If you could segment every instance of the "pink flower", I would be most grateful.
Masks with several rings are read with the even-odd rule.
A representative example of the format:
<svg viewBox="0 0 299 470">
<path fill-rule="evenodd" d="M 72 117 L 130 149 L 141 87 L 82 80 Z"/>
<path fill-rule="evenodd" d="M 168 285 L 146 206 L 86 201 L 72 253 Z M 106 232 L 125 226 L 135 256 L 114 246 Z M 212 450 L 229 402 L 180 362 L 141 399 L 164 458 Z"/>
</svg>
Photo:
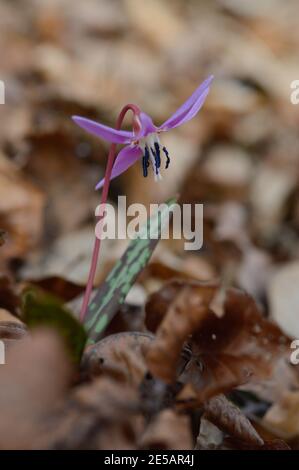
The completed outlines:
<svg viewBox="0 0 299 470">
<path fill-rule="evenodd" d="M 112 170 L 111 179 L 115 178 L 124 172 L 139 159 L 142 159 L 142 166 L 144 178 L 148 175 L 148 168 L 151 164 L 156 181 L 162 179 L 161 172 L 162 157 L 165 161 L 165 169 L 169 167 L 170 160 L 168 152 L 165 146 L 161 143 L 160 138 L 162 133 L 182 125 L 192 119 L 200 110 L 209 92 L 210 85 L 213 79 L 212 75 L 203 82 L 187 100 L 174 114 L 159 127 L 155 126 L 150 116 L 143 112 L 134 118 L 138 120 L 136 129 L 132 132 L 117 130 L 80 116 L 73 116 L 73 120 L 81 127 L 90 133 L 115 144 L 125 144 L 116 157 Z M 102 188 L 104 182 L 104 178 L 97 184 L 96 189 Z"/>
</svg>

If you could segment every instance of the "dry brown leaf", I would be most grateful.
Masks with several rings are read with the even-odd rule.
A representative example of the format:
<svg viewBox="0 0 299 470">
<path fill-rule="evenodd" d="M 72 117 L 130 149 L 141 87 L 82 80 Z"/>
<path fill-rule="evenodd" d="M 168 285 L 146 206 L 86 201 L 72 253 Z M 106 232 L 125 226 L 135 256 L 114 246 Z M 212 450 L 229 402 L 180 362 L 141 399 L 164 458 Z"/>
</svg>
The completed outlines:
<svg viewBox="0 0 299 470">
<path fill-rule="evenodd" d="M 34 449 L 46 422 L 48 416 L 52 413 L 59 401 L 65 394 L 70 375 L 69 366 L 66 359 L 65 353 L 60 341 L 52 332 L 39 331 L 31 337 L 16 343 L 8 352 L 6 359 L 6 366 L 0 368 L 0 411 L 1 415 L 0 428 L 0 445 L 2 449 Z"/>
<path fill-rule="evenodd" d="M 190 286 L 194 288 L 207 285 L 209 290 L 209 286 L 215 286 L 216 290 L 216 284 L 210 283 L 212 284 L 207 283 L 207 284 L 195 280 L 189 279 L 184 279 L 183 275 L 181 279 L 180 277 L 171 280 L 165 283 L 162 288 L 152 294 L 148 297 L 147 302 L 145 308 L 146 314 L 145 323 L 147 328 L 152 332 L 156 332 L 158 328 L 165 316 L 168 308 L 174 299 L 176 295 L 184 289 L 186 285 Z"/>
<path fill-rule="evenodd" d="M 83 292 L 83 287 L 76 284 L 62 277 L 56 276 L 50 276 L 37 280 L 27 279 L 24 287 L 28 287 L 31 285 L 36 286 L 40 288 L 46 292 L 50 293 L 66 302 L 68 302 L 72 300 Z"/>
<path fill-rule="evenodd" d="M 95 236 L 94 233 L 94 225 L 90 224 L 81 229 L 71 231 L 61 236 L 51 245 L 51 249 L 46 249 L 40 250 L 29 258 L 27 263 L 21 271 L 22 279 L 27 280 L 39 281 L 45 278 L 52 277 L 62 276 L 66 281 L 80 285 L 85 285 L 88 277 L 89 268 Z M 105 258 L 105 253 L 109 253 L 110 249 L 115 246 L 113 240 L 103 240 L 103 252 L 102 263 Z M 98 284 L 103 278 L 102 267 L 97 269 L 95 281 Z M 56 237 L 55 232 L 51 236 Z"/>
<path fill-rule="evenodd" d="M 84 165 L 76 156 L 74 142 L 65 134 L 59 131 L 37 136 L 31 138 L 31 150 L 27 158 L 26 173 L 32 178 L 37 181 L 46 194 L 47 207 L 46 214 L 46 227 L 48 233 L 44 234 L 51 240 L 51 233 L 56 239 L 58 234 L 65 233 L 76 228 L 94 212 L 96 197 L 94 190 L 94 184 L 96 181 L 96 175 L 94 175 L 94 182 L 90 181 L 90 175 L 85 169 Z"/>
<path fill-rule="evenodd" d="M 132 290 L 129 303 L 139 307 L 120 312 L 108 331 L 144 331 L 142 310 L 145 294 L 160 289 L 163 282 L 177 276 L 202 280 L 222 278 L 220 289 L 209 306 L 210 310 L 200 328 L 191 332 L 184 344 L 179 334 L 174 350 L 182 350 L 174 380 L 181 382 L 168 386 L 145 372 L 143 342 L 135 349 L 127 339 L 104 349 L 108 367 L 97 371 L 95 353 L 88 384 L 76 386 L 58 412 L 50 415 L 49 434 L 41 433 L 37 446 L 55 448 L 137 448 L 140 437 L 148 431 L 152 446 L 159 445 L 154 439 L 161 435 L 165 445 L 176 446 L 179 437 L 167 430 L 180 417 L 174 410 L 189 407 L 193 425 L 197 417 L 197 409 L 211 396 L 244 382 L 245 390 L 250 390 L 280 409 L 287 391 L 291 411 L 284 405 L 276 428 L 293 425 L 297 405 L 291 401 L 298 389 L 298 375 L 295 367 L 289 367 L 289 338 L 277 336 L 246 299 L 235 293 L 236 306 L 222 307 L 232 284 L 242 287 L 265 306 L 265 316 L 274 319 L 286 334 L 297 337 L 297 276 L 290 263 L 298 259 L 298 187 L 298 144 L 299 107 L 290 103 L 290 84 L 298 74 L 298 0 L 285 2 L 224 0 L 214 2 L 175 0 L 87 0 L 83 2 L 68 0 L 27 0 L 25 8 L 18 8 L 18 2 L 3 0 L 0 5 L 1 78 L 6 84 L 6 105 L 1 107 L 0 151 L 11 159 L 3 174 L 0 166 L 0 226 L 7 230 L 6 244 L 1 247 L 3 272 L 13 269 L 25 281 L 33 278 L 68 301 L 86 280 L 93 240 L 93 210 L 100 196 L 93 192 L 94 184 L 104 171 L 107 144 L 86 134 L 70 122 L 69 115 L 80 114 L 113 126 L 120 107 L 129 100 L 138 104 L 159 126 L 192 93 L 201 80 L 213 72 L 215 76 L 211 92 L 198 118 L 162 138 L 169 151 L 172 163 L 161 185 L 154 185 L 151 178 L 143 179 L 138 164 L 111 185 L 110 197 L 114 200 L 120 190 L 128 195 L 130 202 L 153 202 L 171 196 L 183 187 L 183 202 L 204 203 L 204 246 L 199 255 L 207 262 L 201 264 L 191 255 L 191 268 L 186 266 L 187 257 L 181 246 L 170 241 L 162 243 L 152 266 L 147 269 L 140 280 L 143 292 Z M 146 307 L 146 326 L 159 337 L 171 303 L 185 286 L 173 283 L 149 298 Z M 257 447 L 235 438 L 223 439 L 223 432 L 202 418 L 201 435 L 203 447 L 249 449 Z M 17 316 L 19 307 L 14 288 L 0 281 L 0 307 Z M 25 332 L 14 322 L 0 324 L 0 337 L 21 338 Z M 266 436 L 262 450 L 279 450 L 288 447 L 280 440 L 269 441 L 275 434 L 274 423 L 272 436 Z M 117 259 L 116 244 L 103 244 L 102 255 L 110 252 Z M 180 256 L 174 263 L 163 258 L 166 248 Z M 107 270 L 102 258 L 95 282 L 102 280 Z M 50 387 L 57 379 L 59 364 L 51 369 Z M 135 391 L 140 382 L 149 392 L 146 398 Z M 135 410 L 140 407 L 150 417 L 152 426 Z M 15 426 L 16 438 L 25 426 L 21 418 Z M 273 267 L 278 276 L 265 290 Z M 16 340 L 4 338 L 11 351 L 16 347 Z M 168 392 L 167 411 L 160 412 Z M 233 202 L 234 211 L 222 210 Z M 222 239 L 217 231 L 222 218 Z M 33 184 L 23 178 L 26 170 Z M 16 396 L 23 385 L 17 383 Z M 68 138 L 70 132 L 78 142 Z M 75 297 L 78 306 L 83 301 Z M 101 373 L 100 380 L 92 376 Z"/>
<path fill-rule="evenodd" d="M 127 384 L 122 384 L 120 394 L 120 383 L 108 377 L 102 377 L 95 380 L 90 384 L 83 385 L 75 389 L 70 396 L 48 423 L 47 432 L 40 438 L 40 446 L 55 449 L 109 449 L 126 450 L 136 448 L 138 435 L 140 434 L 142 421 L 138 416 L 138 396 L 136 391 Z"/>
<path fill-rule="evenodd" d="M 45 203 L 43 193 L 35 186 L 25 178 L 16 165 L 7 159 L 2 155 L 0 155 L 0 220 L 1 226 L 7 233 L 7 237 L 5 245 L 1 249 L 1 253 L 2 259 L 19 258 L 26 256 L 29 250 L 36 247 L 40 241 L 42 233 L 43 213 Z"/>
<path fill-rule="evenodd" d="M 196 254 L 186 255 L 183 257 L 176 256 L 160 242 L 155 251 L 151 260 L 139 277 L 138 281 L 143 284 L 148 292 L 151 293 L 157 291 L 157 286 L 162 286 L 164 281 L 168 281 L 174 279 L 186 279 L 198 281 L 208 281 L 217 278 L 215 270 L 209 261 L 203 256 L 199 256 Z"/>
<path fill-rule="evenodd" d="M 152 374 L 167 382 L 173 382 L 176 376 L 178 362 L 183 344 L 190 334 L 192 334 L 198 328 L 208 312 L 210 304 L 217 291 L 217 284 L 200 283 L 198 282 L 184 286 L 180 292 L 175 295 L 170 304 L 166 315 L 159 327 L 155 339 L 149 348 L 146 358 L 147 364 L 149 369 Z"/>
<path fill-rule="evenodd" d="M 273 430 L 274 434 L 284 439 L 289 439 L 294 438 L 299 436 L 299 394 L 298 390 L 293 392 L 285 392 L 278 402 L 272 405 L 272 406 L 267 412 L 263 419 L 262 423 L 267 429 Z"/>
<path fill-rule="evenodd" d="M 144 359 L 149 346 L 153 339 L 152 335 L 143 333 L 133 332 L 125 332 L 108 336 L 94 345 L 88 348 L 83 357 L 82 367 L 84 372 L 89 376 L 104 374 L 109 374 L 120 381 L 138 386 L 146 373 L 147 369 Z"/>
<path fill-rule="evenodd" d="M 226 289 L 221 299 L 224 303 L 222 316 L 216 315 L 211 309 L 218 292 L 216 285 L 190 282 L 186 280 L 169 283 L 157 293 L 152 296 L 147 306 L 147 323 L 156 333 L 156 338 L 150 346 L 147 358 L 149 370 L 156 376 L 168 382 L 173 382 L 179 373 L 178 380 L 186 385 L 178 396 L 178 405 L 195 405 L 214 395 L 260 377 L 264 379 L 273 373 L 275 362 L 281 358 L 287 359 L 289 354 L 289 340 L 274 324 L 263 318 L 254 300 L 242 291 L 235 289 Z M 181 371 L 178 370 L 178 359 L 182 350 L 180 365 Z M 188 341 L 182 352 L 184 340 Z"/>
<path fill-rule="evenodd" d="M 166 409 L 154 417 L 140 438 L 139 443 L 139 448 L 145 449 L 178 450 L 192 450 L 192 438 L 190 426 L 190 418 L 185 415 L 181 415 L 170 409 Z"/>
<path fill-rule="evenodd" d="M 189 385 L 187 391 L 183 389 L 178 399 L 192 404 L 192 400 L 201 402 L 214 395 L 233 388 L 243 383 L 268 378 L 273 373 L 276 362 L 280 359 L 289 360 L 289 340 L 279 329 L 276 325 L 263 318 L 254 300 L 242 291 L 235 289 L 228 289 L 225 296 L 224 315 L 219 318 L 210 311 L 206 316 L 200 327 L 195 331 L 189 344 L 189 357 L 181 374 L 179 380 Z M 190 396 L 190 386 L 192 386 L 193 392 Z"/>
<path fill-rule="evenodd" d="M 19 312 L 20 302 L 20 298 L 12 281 L 6 276 L 0 275 L 0 307 L 9 311 L 14 314 L 16 314 Z"/>
<path fill-rule="evenodd" d="M 13 315 L 8 311 L 4 309 L 0 308 L 0 324 L 3 322 L 13 322 L 17 323 L 22 324 L 21 320 L 17 318 L 17 317 Z"/>
<path fill-rule="evenodd" d="M 272 165 L 268 163 L 261 163 L 257 168 L 251 189 L 251 194 L 250 199 L 253 211 L 253 221 L 252 219 L 253 228 L 260 237 L 266 238 L 275 236 L 285 213 L 287 200 L 295 187 L 297 179 L 296 172 L 287 166 L 277 165 Z"/>
<path fill-rule="evenodd" d="M 170 46 L 183 32 L 183 24 L 180 17 L 171 6 L 157 0 L 152 0 L 142 4 L 137 0 L 125 0 L 125 4 L 133 25 L 137 30 L 141 34 L 154 45 L 160 48 Z"/>
<path fill-rule="evenodd" d="M 240 148 L 233 146 L 217 145 L 203 154 L 200 164 L 196 163 L 191 169 L 185 180 L 182 190 L 182 197 L 183 201 L 191 202 L 206 201 L 204 202 L 244 201 L 247 197 L 252 171 L 252 164 L 249 155 Z"/>
<path fill-rule="evenodd" d="M 278 268 L 273 274 L 268 286 L 268 296 L 270 304 L 270 314 L 273 319 L 285 333 L 294 338 L 299 338 L 299 294 L 298 290 L 299 276 L 299 264 L 297 261 L 293 261 Z"/>
</svg>

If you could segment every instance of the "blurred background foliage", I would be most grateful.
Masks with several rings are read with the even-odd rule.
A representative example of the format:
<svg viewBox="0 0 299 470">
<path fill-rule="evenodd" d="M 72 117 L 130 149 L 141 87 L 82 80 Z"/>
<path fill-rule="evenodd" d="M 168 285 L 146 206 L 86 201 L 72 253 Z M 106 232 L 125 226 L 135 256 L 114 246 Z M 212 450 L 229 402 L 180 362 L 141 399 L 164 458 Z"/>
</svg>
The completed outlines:
<svg viewBox="0 0 299 470">
<path fill-rule="evenodd" d="M 296 0 L 283 1 L 191 0 L 86 0 L 82 2 L 67 0 L 0 0 L 0 22 L 1 78 L 6 84 L 6 104 L 0 106 L 0 228 L 6 232 L 6 244 L 0 248 L 2 273 L 40 282 L 56 275 L 73 283 L 74 292 L 80 291 L 86 280 L 94 234 L 94 209 L 100 199 L 93 186 L 103 174 L 107 157 L 107 144 L 86 134 L 71 121 L 71 114 L 81 114 L 113 126 L 120 108 L 127 102 L 135 102 L 159 124 L 175 110 L 204 78 L 213 73 L 215 78 L 210 95 L 198 117 L 188 124 L 162 137 L 172 159 L 161 185 L 155 184 L 152 178 L 143 179 L 140 166 L 136 165 L 112 184 L 110 196 L 113 202 L 119 194 L 126 194 L 129 202 L 158 202 L 179 193 L 182 201 L 205 203 L 204 248 L 197 253 L 186 253 L 178 241 L 161 244 L 144 281 L 150 292 L 172 273 L 184 272 L 187 276 L 208 280 L 220 277 L 227 283 L 243 287 L 265 306 L 273 318 L 284 318 L 290 302 L 299 304 L 297 289 L 299 278 L 299 204 L 299 148 L 298 141 L 299 107 L 290 103 L 290 83 L 298 77 L 299 32 L 297 26 L 298 4 Z M 98 283 L 124 248 L 124 241 L 106 241 L 97 278 Z M 286 325 L 287 332 L 298 331 L 298 315 L 289 314 L 291 325 Z M 280 291 L 282 283 L 289 292 L 282 296 Z"/>
</svg>

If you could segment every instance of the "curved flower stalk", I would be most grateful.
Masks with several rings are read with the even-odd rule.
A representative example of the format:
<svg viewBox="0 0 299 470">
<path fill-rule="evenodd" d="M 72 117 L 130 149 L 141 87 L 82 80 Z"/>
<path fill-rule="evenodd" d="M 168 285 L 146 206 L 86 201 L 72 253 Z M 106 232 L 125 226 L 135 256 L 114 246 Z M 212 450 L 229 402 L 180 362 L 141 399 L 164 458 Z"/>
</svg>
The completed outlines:
<svg viewBox="0 0 299 470">
<path fill-rule="evenodd" d="M 200 110 L 209 92 L 210 86 L 214 76 L 210 76 L 203 82 L 177 111 L 159 127 L 155 126 L 150 116 L 143 112 L 135 105 L 130 104 L 124 107 L 118 118 L 115 129 L 80 116 L 73 116 L 73 121 L 88 132 L 107 141 L 111 142 L 107 165 L 104 178 L 96 185 L 96 189 L 103 188 L 101 202 L 102 208 L 107 200 L 110 181 L 124 172 L 137 161 L 140 160 L 142 164 L 143 177 L 147 177 L 149 167 L 152 167 L 154 175 L 156 181 L 162 179 L 161 170 L 163 156 L 165 161 L 165 169 L 167 169 L 170 163 L 170 156 L 165 146 L 161 143 L 160 138 L 161 134 L 182 125 L 192 119 Z M 81 322 L 85 317 L 93 285 L 100 248 L 100 238 L 96 238 L 94 246 L 90 271 L 80 315 Z M 127 131 L 121 130 L 121 125 L 126 114 L 130 109 L 133 113 L 133 131 Z M 117 144 L 121 144 L 125 145 L 115 159 L 116 148 Z"/>
</svg>

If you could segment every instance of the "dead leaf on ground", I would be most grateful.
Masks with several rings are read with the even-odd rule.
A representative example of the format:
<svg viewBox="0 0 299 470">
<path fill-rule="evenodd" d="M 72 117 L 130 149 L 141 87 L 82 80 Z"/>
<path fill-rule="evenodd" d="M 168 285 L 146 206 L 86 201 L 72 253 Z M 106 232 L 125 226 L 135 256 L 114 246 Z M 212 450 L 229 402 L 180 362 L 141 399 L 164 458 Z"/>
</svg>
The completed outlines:
<svg viewBox="0 0 299 470">
<path fill-rule="evenodd" d="M 43 192 L 27 179 L 14 163 L 10 161 L 2 155 L 0 155 L 0 224 L 7 234 L 5 245 L 1 249 L 1 254 L 2 260 L 8 260 L 12 258 L 21 258 L 27 255 L 29 250 L 36 247 L 41 240 L 43 219 L 44 201 Z"/>
<path fill-rule="evenodd" d="M 47 431 L 40 439 L 40 446 L 58 450 L 78 449 L 110 449 L 127 450 L 136 448 L 136 443 L 143 421 L 139 414 L 138 396 L 135 389 L 127 384 L 122 384 L 120 394 L 120 384 L 109 377 L 99 377 L 90 384 L 78 386 L 52 417 L 52 421 L 48 423 Z"/>
<path fill-rule="evenodd" d="M 21 301 L 20 302 L 20 297 L 11 279 L 5 276 L 0 275 L 0 308 L 5 309 L 14 314 L 19 313 Z"/>
<path fill-rule="evenodd" d="M 89 347 L 83 356 L 82 367 L 83 372 L 89 376 L 104 374 L 109 374 L 116 378 L 122 382 L 139 385 L 147 371 L 145 360 L 146 353 L 153 339 L 152 335 L 144 333 L 132 332 L 125 332 L 108 336 L 94 345 Z"/>
<path fill-rule="evenodd" d="M 168 284 L 152 297 L 147 305 L 147 325 L 153 315 L 151 324 L 156 331 L 156 337 L 150 346 L 147 356 L 147 364 L 152 374 L 167 382 L 178 380 L 186 386 L 178 395 L 178 403 L 192 404 L 193 400 L 201 402 L 214 395 L 230 389 L 248 381 L 260 377 L 267 378 L 273 371 L 273 366 L 280 357 L 288 358 L 289 339 L 280 331 L 278 327 L 264 318 L 254 300 L 248 294 L 236 289 L 226 289 L 223 298 L 223 315 L 219 317 L 211 309 L 211 304 L 218 292 L 217 285 L 182 281 L 175 281 Z M 180 353 L 182 357 L 179 363 Z"/>
<path fill-rule="evenodd" d="M 155 339 L 149 349 L 146 359 L 149 369 L 152 374 L 169 383 L 173 382 L 176 376 L 177 370 L 176 370 L 183 345 L 185 341 L 201 324 L 209 310 L 209 306 L 217 291 L 217 284 L 199 283 L 187 284 L 174 297 L 168 308 L 167 314 L 158 328 Z"/>
<path fill-rule="evenodd" d="M 192 438 L 190 430 L 190 418 L 185 415 L 181 415 L 170 409 L 166 409 L 154 417 L 141 436 L 138 443 L 140 448 L 149 450 L 153 449 L 166 450 L 192 450 Z"/>
<path fill-rule="evenodd" d="M 277 436 L 288 440 L 299 436 L 299 391 L 289 392 L 285 392 L 285 393 L 278 402 L 273 404 L 264 417 L 262 423 L 265 427 L 273 431 Z"/>
<path fill-rule="evenodd" d="M 299 296 L 298 286 L 299 280 L 299 263 L 296 261 L 283 265 L 274 272 L 272 277 L 269 282 L 268 291 L 270 306 L 270 314 L 273 319 L 285 333 L 294 338 L 299 338 L 299 308 L 298 310 Z"/>
<path fill-rule="evenodd" d="M 248 294 L 236 289 L 227 289 L 225 297 L 224 315 L 219 318 L 212 312 L 208 313 L 201 325 L 193 334 L 187 352 L 189 357 L 181 374 L 179 380 L 188 385 L 186 391 L 182 390 L 177 398 L 188 401 L 188 396 L 193 388 L 194 397 L 190 394 L 189 399 L 202 401 L 214 395 L 225 391 L 247 382 L 253 382 L 270 377 L 277 360 L 284 358 L 286 361 L 289 357 L 289 339 L 281 332 L 277 326 L 264 318 L 255 302 Z"/>
<path fill-rule="evenodd" d="M 65 394 L 70 375 L 70 369 L 60 342 L 52 332 L 40 332 L 17 343 L 9 351 L 6 359 L 7 365 L 0 368 L 0 411 L 1 415 L 0 430 L 1 449 L 34 449 L 47 419 L 56 407 L 59 401 Z"/>
<path fill-rule="evenodd" d="M 74 142 L 65 134 L 59 132 L 53 133 L 32 137 L 30 141 L 31 149 L 27 158 L 27 163 L 25 167 L 26 174 L 30 175 L 31 179 L 37 182 L 45 194 L 47 206 L 46 207 L 45 219 L 46 225 L 44 233 L 44 237 L 51 240 L 51 236 L 57 238 L 58 234 L 63 234 L 75 229 L 84 221 L 94 214 L 94 209 L 97 197 L 94 191 L 94 184 L 96 180 L 95 174 L 92 182 L 90 173 L 76 155 Z"/>
</svg>

